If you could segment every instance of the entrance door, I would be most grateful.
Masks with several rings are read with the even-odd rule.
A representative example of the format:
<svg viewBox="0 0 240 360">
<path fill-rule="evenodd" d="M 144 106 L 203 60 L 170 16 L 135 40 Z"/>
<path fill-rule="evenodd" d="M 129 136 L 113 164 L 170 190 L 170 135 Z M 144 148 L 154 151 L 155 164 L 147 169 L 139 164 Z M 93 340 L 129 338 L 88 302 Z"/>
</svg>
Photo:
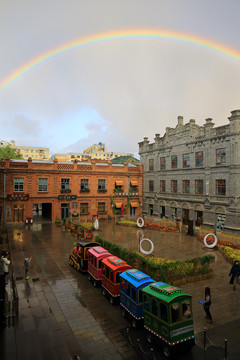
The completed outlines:
<svg viewBox="0 0 240 360">
<path fill-rule="evenodd" d="M 196 211 L 196 226 L 201 226 L 203 223 L 203 212 L 201 211 Z"/>
<path fill-rule="evenodd" d="M 188 224 L 189 216 L 189 209 L 183 209 L 183 224 L 187 225 Z"/>
<path fill-rule="evenodd" d="M 19 205 L 15 204 L 14 207 L 14 222 L 23 222 L 24 216 L 24 205 L 22 204 Z"/>
<path fill-rule="evenodd" d="M 153 204 L 149 204 L 149 213 L 151 217 L 153 214 Z"/>
<path fill-rule="evenodd" d="M 165 206 L 161 206 L 161 213 L 160 217 L 163 218 L 165 218 Z"/>
<path fill-rule="evenodd" d="M 130 216 L 132 216 L 136 215 L 136 207 L 132 207 L 130 204 Z"/>
<path fill-rule="evenodd" d="M 61 204 L 61 219 L 65 218 L 69 218 L 69 203 L 65 203 L 67 204 Z"/>
</svg>

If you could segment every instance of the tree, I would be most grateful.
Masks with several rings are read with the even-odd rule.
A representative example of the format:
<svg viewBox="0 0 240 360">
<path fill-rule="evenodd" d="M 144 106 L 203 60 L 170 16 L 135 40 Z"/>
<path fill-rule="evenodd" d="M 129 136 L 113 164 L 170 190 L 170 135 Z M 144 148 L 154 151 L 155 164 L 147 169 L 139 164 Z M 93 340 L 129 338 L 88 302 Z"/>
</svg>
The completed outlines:
<svg viewBox="0 0 240 360">
<path fill-rule="evenodd" d="M 12 149 L 9 145 L 5 147 L 0 147 L 0 159 L 6 159 L 7 155 L 10 159 L 23 159 L 22 155 L 18 153 L 15 152 L 13 148 Z"/>
</svg>

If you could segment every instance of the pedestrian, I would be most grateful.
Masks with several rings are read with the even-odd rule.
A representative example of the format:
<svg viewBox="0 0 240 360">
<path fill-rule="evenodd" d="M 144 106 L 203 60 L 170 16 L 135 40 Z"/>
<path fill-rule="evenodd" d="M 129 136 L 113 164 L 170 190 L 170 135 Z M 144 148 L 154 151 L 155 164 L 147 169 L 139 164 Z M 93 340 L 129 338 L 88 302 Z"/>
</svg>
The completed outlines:
<svg viewBox="0 0 240 360">
<path fill-rule="evenodd" d="M 236 260 L 233 265 L 230 271 L 229 276 L 231 276 L 229 283 L 233 285 L 233 290 L 237 289 L 236 288 L 236 285 L 238 281 L 238 278 L 240 274 L 240 269 L 239 262 Z"/>
<path fill-rule="evenodd" d="M 205 299 L 203 305 L 206 315 L 206 319 L 207 318 L 209 323 L 212 323 L 212 317 L 210 312 L 211 300 L 211 291 L 209 287 L 210 286 L 205 286 Z"/>
<path fill-rule="evenodd" d="M 9 256 L 8 252 L 5 250 L 6 251 L 2 251 L 1 260 L 1 268 L 3 273 L 5 284 L 7 284 L 7 277 L 9 273 L 9 267 L 10 263 Z"/>
<path fill-rule="evenodd" d="M 25 274 L 25 279 L 27 280 L 29 279 L 29 275 L 28 274 L 30 266 L 31 260 L 31 258 L 25 258 L 24 260 Z"/>
</svg>

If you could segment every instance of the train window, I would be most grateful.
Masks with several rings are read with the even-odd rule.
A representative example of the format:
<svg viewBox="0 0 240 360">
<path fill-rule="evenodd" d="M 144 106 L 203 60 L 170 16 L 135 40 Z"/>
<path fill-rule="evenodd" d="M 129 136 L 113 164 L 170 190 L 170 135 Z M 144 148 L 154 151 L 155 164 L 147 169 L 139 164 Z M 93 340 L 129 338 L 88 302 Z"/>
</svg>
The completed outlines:
<svg viewBox="0 0 240 360">
<path fill-rule="evenodd" d="M 116 283 L 118 284 L 120 281 L 119 271 L 118 273 L 117 271 L 116 276 Z"/>
<path fill-rule="evenodd" d="M 114 282 L 114 276 L 113 271 L 110 270 L 110 281 L 113 282 Z"/>
<path fill-rule="evenodd" d="M 182 305 L 182 316 L 183 318 L 187 318 L 191 317 L 191 310 L 190 301 L 187 300 L 183 302 Z"/>
<path fill-rule="evenodd" d="M 158 303 L 156 299 L 152 299 L 152 314 L 156 316 L 158 315 Z"/>
<path fill-rule="evenodd" d="M 171 313 L 172 323 L 174 323 L 180 320 L 180 314 L 179 307 L 179 303 L 174 303 L 173 305 L 172 303 L 171 309 Z"/>
<path fill-rule="evenodd" d="M 125 282 L 121 277 L 120 279 L 120 290 L 123 292 L 125 292 Z"/>
<path fill-rule="evenodd" d="M 150 307 L 150 300 L 148 296 L 147 295 L 143 295 L 144 309 L 148 311 L 149 311 Z"/>
<path fill-rule="evenodd" d="M 98 262 L 98 269 L 101 269 L 102 264 L 102 260 L 100 259 Z"/>
<path fill-rule="evenodd" d="M 139 296 L 139 303 L 142 303 L 143 302 L 142 295 L 142 291 L 141 290 L 138 292 Z"/>
<path fill-rule="evenodd" d="M 126 280 L 126 293 L 130 298 L 130 286 L 128 282 Z"/>
<path fill-rule="evenodd" d="M 93 257 L 93 264 L 96 269 L 97 264 L 96 257 Z"/>
<path fill-rule="evenodd" d="M 134 287 L 132 287 L 132 300 L 136 302 L 136 288 Z"/>
<path fill-rule="evenodd" d="M 104 265 L 102 269 L 103 275 L 107 276 L 106 275 L 106 267 Z"/>
<path fill-rule="evenodd" d="M 109 269 L 110 268 L 106 267 L 106 277 L 109 278 Z"/>
<path fill-rule="evenodd" d="M 167 322 L 168 317 L 167 312 L 167 307 L 164 303 L 160 303 L 160 316 L 161 320 Z"/>
<path fill-rule="evenodd" d="M 92 263 L 92 257 L 90 253 L 89 256 L 89 260 L 88 258 L 89 263 Z"/>
</svg>

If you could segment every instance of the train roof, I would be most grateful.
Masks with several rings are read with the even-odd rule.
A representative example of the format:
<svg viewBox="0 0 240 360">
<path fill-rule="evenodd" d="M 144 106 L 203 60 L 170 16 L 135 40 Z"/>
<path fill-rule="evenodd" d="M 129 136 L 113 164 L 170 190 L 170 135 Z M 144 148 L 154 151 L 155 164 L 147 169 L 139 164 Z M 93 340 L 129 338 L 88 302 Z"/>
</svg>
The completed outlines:
<svg viewBox="0 0 240 360">
<path fill-rule="evenodd" d="M 93 247 L 87 251 L 96 257 L 96 258 L 108 255 L 109 253 L 109 257 L 111 255 L 107 250 L 100 246 L 95 246 Z"/>
<path fill-rule="evenodd" d="M 145 274 L 139 270 L 137 269 L 129 269 L 120 274 L 120 278 L 121 277 L 130 283 L 136 288 L 141 287 L 144 285 L 146 286 L 146 285 L 154 282 L 154 280 L 150 278 L 150 276 Z"/>
<path fill-rule="evenodd" d="M 96 246 L 100 245 L 98 242 L 86 240 L 80 240 L 76 243 L 79 245 L 83 247 L 88 246 Z"/>
<path fill-rule="evenodd" d="M 132 267 L 126 263 L 127 262 L 121 259 L 116 256 L 111 255 L 103 260 L 102 262 L 106 265 L 113 270 L 118 270 L 118 269 L 122 270 L 123 268 L 123 271 L 127 269 Z"/>
<path fill-rule="evenodd" d="M 155 282 L 145 287 L 142 291 L 145 293 L 158 298 L 162 300 L 167 303 L 169 303 L 178 298 L 183 296 L 186 297 L 190 297 L 192 296 L 188 294 L 183 292 L 181 288 L 176 287 L 162 282 Z"/>
</svg>

